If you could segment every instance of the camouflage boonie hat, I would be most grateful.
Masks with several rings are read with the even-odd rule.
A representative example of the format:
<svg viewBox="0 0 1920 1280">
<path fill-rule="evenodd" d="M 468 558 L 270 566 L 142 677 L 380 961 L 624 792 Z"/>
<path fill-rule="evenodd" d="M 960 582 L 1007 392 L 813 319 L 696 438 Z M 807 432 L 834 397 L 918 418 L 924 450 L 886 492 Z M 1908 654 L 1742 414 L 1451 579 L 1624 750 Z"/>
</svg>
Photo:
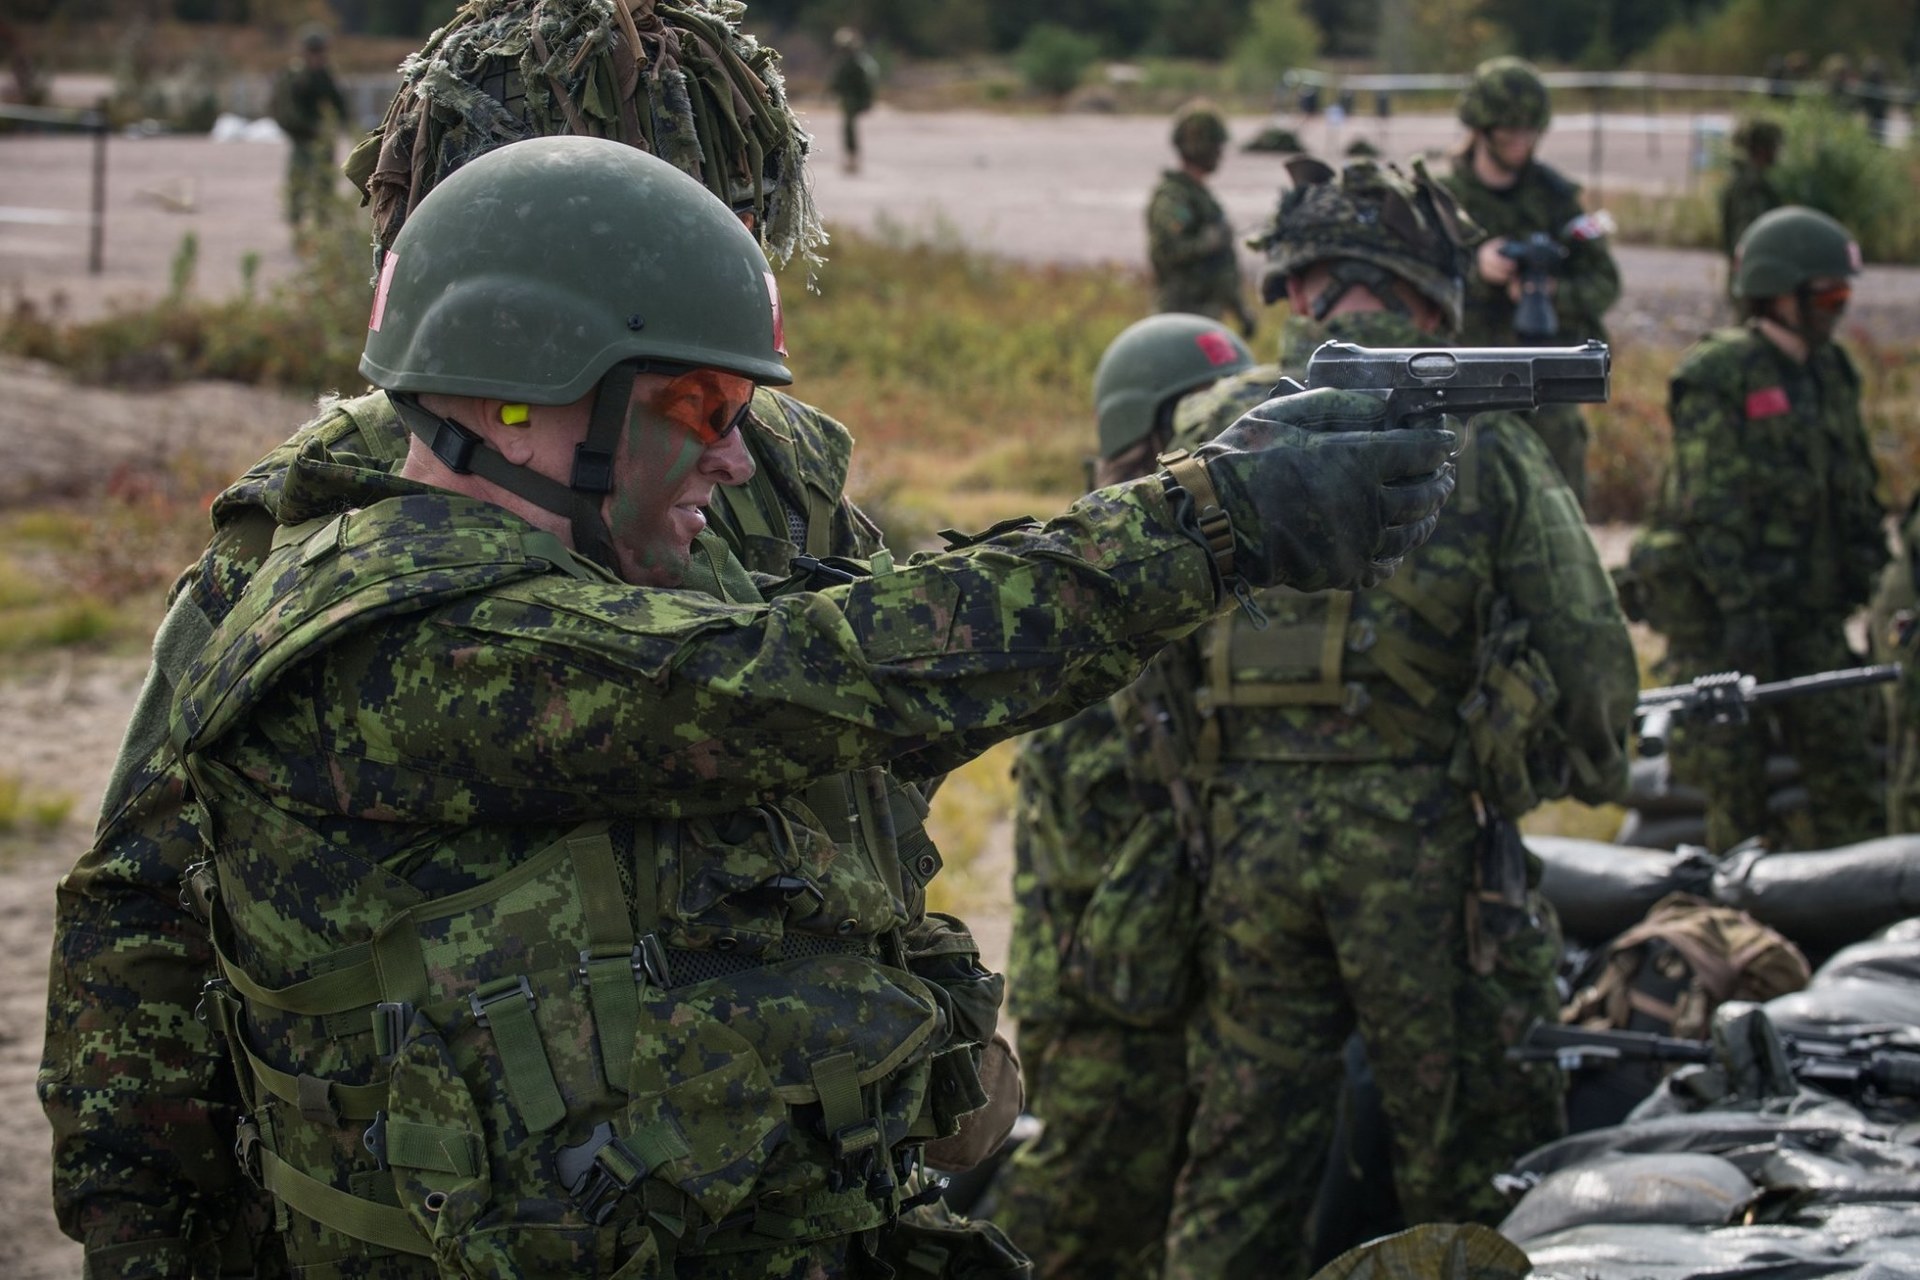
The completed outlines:
<svg viewBox="0 0 1920 1280">
<path fill-rule="evenodd" d="M 1757 151 L 1777 152 L 1784 140 L 1784 128 L 1778 121 L 1764 117 L 1747 117 L 1739 121 L 1730 138 L 1732 146 L 1742 152 L 1750 155 Z"/>
<path fill-rule="evenodd" d="M 1262 297 L 1270 304 L 1284 295 L 1288 276 L 1324 263 L 1334 267 L 1338 290 L 1325 300 L 1329 308 L 1348 284 L 1367 284 L 1392 309 L 1399 309 L 1386 275 L 1405 281 L 1441 309 L 1453 330 L 1461 326 L 1469 249 L 1482 238 L 1479 228 L 1458 206 L 1446 188 L 1431 179 L 1422 163 L 1416 161 L 1411 179 L 1396 167 L 1365 159 L 1348 164 L 1339 174 L 1319 160 L 1301 156 L 1287 163 L 1293 182 L 1263 232 L 1247 244 L 1266 255 L 1268 263 L 1262 279 Z"/>
<path fill-rule="evenodd" d="M 1171 137 L 1176 151 L 1184 158 L 1211 153 L 1216 155 L 1229 139 L 1229 132 L 1223 119 L 1217 110 L 1207 103 L 1193 103 L 1181 109 L 1176 116 Z"/>
<path fill-rule="evenodd" d="M 370 200 L 377 242 L 389 247 L 408 215 L 440 180 L 477 156 L 525 138 L 565 134 L 613 138 L 661 157 L 700 181 L 736 211 L 755 214 L 757 235 L 775 264 L 798 254 L 812 262 L 826 238 L 803 173 L 810 142 L 788 102 L 776 52 L 738 28 L 745 4 L 730 0 L 470 0 L 400 67 L 403 83 L 380 127 L 354 150 L 346 173 Z"/>
<path fill-rule="evenodd" d="M 1525 61 L 1512 57 L 1500 57 L 1481 62 L 1461 95 L 1458 105 L 1458 118 L 1471 129 L 1479 130 L 1499 127 L 1544 130 L 1551 120 L 1550 98 L 1546 87 L 1535 69 Z"/>
</svg>

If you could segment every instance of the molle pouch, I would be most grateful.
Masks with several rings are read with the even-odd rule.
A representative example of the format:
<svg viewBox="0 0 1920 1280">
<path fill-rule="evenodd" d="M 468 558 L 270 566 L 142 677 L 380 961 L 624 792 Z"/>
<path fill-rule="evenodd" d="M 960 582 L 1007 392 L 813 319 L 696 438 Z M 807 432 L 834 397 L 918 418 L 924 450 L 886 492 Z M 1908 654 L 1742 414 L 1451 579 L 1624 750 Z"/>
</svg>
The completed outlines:
<svg viewBox="0 0 1920 1280">
<path fill-rule="evenodd" d="M 939 1200 L 909 1211 L 881 1234 L 877 1259 L 890 1268 L 896 1280 L 1020 1280 L 1033 1274 L 1031 1260 L 992 1222 L 969 1220 L 953 1212 Z"/>
<path fill-rule="evenodd" d="M 907 969 L 923 981 L 940 1006 L 947 1033 L 931 1063 L 931 1079 L 924 1136 L 943 1139 L 959 1131 L 961 1118 L 987 1104 L 988 1098 L 979 1075 L 979 1049 L 993 1038 L 1005 989 L 1004 976 L 987 970 L 980 964 L 978 946 L 967 927 L 955 917 L 931 912 L 911 931 Z"/>
<path fill-rule="evenodd" d="M 1527 623 L 1523 620 L 1506 621 L 1504 607 L 1497 601 L 1481 642 L 1481 666 L 1476 685 L 1456 710 L 1465 732 L 1461 742 L 1466 757 L 1456 757 L 1452 775 L 1479 792 L 1493 810 L 1505 814 L 1524 814 L 1546 799 L 1566 794 L 1572 770 L 1550 716 L 1559 698 L 1558 685 L 1541 654 L 1527 646 Z"/>
<path fill-rule="evenodd" d="M 1201 923 L 1201 882 L 1191 871 L 1172 823 L 1150 814 L 1132 829 L 1115 855 L 1110 871 L 1095 891 L 1082 916 L 1062 966 L 1062 986 L 1098 1010 L 1129 1025 L 1152 1028 L 1175 1025 L 1190 1010 L 1197 981 L 1195 949 Z"/>
<path fill-rule="evenodd" d="M 782 938 L 790 932 L 824 936 L 851 944 L 879 936 L 905 923 L 899 897 L 878 868 L 851 845 L 837 844 L 820 820 L 803 804 L 791 800 L 781 807 L 761 806 L 723 816 L 656 824 L 656 887 L 660 940 L 670 948 L 715 951 L 740 959 L 777 955 Z"/>
</svg>

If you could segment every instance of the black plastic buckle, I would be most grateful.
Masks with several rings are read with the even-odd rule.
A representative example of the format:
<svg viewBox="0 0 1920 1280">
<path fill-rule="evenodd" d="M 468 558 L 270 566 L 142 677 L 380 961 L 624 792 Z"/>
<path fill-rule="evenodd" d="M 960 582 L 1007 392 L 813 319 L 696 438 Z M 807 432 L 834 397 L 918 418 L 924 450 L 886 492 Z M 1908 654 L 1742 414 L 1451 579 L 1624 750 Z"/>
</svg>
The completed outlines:
<svg viewBox="0 0 1920 1280">
<path fill-rule="evenodd" d="M 858 1184 L 865 1184 L 870 1192 L 876 1182 L 886 1178 L 890 1180 L 890 1172 L 877 1169 L 875 1165 L 884 1165 L 883 1136 L 878 1125 L 872 1120 L 864 1120 L 835 1131 L 829 1136 L 836 1160 L 827 1178 L 829 1189 L 835 1192 L 845 1191 Z"/>
<path fill-rule="evenodd" d="M 635 1191 L 650 1171 L 649 1166 L 612 1132 L 610 1123 L 603 1121 L 596 1126 L 585 1141 L 575 1146 L 562 1148 L 555 1154 L 555 1170 L 559 1181 L 594 1226 L 603 1225 L 614 1210 L 620 1197 Z"/>
<path fill-rule="evenodd" d="M 613 456 L 606 452 L 590 448 L 583 443 L 576 446 L 570 483 L 570 487 L 576 491 L 588 493 L 607 493 L 613 490 Z"/>
<path fill-rule="evenodd" d="M 430 447 L 435 456 L 457 474 L 471 474 L 471 458 L 483 442 L 479 436 L 465 427 L 441 416 L 438 421 Z"/>
<path fill-rule="evenodd" d="M 370 1016 L 375 1052 L 381 1063 L 389 1062 L 397 1053 L 414 1014 L 413 1005 L 399 1000 L 375 1004 Z"/>
<path fill-rule="evenodd" d="M 486 987 L 469 994 L 469 1004 L 477 1026 L 490 1027 L 487 1009 L 494 1005 L 517 996 L 524 999 L 530 1009 L 537 1009 L 538 1003 L 527 978 L 523 975 L 509 981 L 515 984 L 491 991 Z"/>
</svg>

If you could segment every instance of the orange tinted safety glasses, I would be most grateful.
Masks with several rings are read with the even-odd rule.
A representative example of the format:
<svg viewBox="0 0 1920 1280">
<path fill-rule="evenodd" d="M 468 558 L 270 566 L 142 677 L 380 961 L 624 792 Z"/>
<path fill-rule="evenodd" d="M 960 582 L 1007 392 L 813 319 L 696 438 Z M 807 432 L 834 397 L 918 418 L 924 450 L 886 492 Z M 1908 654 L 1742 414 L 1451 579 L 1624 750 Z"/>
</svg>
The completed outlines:
<svg viewBox="0 0 1920 1280">
<path fill-rule="evenodd" d="M 1851 295 L 1851 285 L 1846 283 L 1842 283 L 1817 290 L 1810 290 L 1806 296 L 1810 306 L 1825 311 L 1838 311 L 1849 302 Z"/>
<path fill-rule="evenodd" d="M 751 379 L 721 370 L 704 368 L 683 373 L 675 377 L 655 394 L 652 407 L 668 420 L 684 428 L 704 446 L 716 446 L 737 429 L 749 410 L 756 385 Z"/>
</svg>

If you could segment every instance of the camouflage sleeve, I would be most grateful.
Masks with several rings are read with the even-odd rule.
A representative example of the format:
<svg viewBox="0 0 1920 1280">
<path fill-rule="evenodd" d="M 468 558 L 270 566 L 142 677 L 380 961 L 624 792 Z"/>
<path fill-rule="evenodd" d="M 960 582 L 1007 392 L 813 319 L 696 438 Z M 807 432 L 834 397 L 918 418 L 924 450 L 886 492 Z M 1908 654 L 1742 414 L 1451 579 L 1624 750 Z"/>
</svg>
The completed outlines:
<svg viewBox="0 0 1920 1280">
<path fill-rule="evenodd" d="M 1164 183 L 1152 194 L 1147 217 L 1151 260 L 1156 270 L 1162 272 L 1182 270 L 1209 263 L 1225 254 L 1231 255 L 1231 228 L 1224 220 L 1210 218 L 1189 193 L 1171 183 Z"/>
<path fill-rule="evenodd" d="M 1180 531 L 1157 482 L 1098 490 L 1045 527 L 1030 523 L 846 586 L 745 607 L 690 593 L 580 582 L 550 573 L 441 605 L 422 622 L 370 626 L 337 642 L 302 675 L 286 677 L 287 696 L 315 713 L 258 719 L 301 723 L 288 741 L 255 723 L 241 744 L 216 747 L 294 805 L 334 814 L 344 805 L 374 804 L 393 821 L 516 821 L 538 811 L 543 821 L 575 821 L 619 812 L 680 816 L 729 811 L 746 795 L 793 790 L 817 778 L 883 762 L 907 780 L 943 772 L 1018 732 L 1051 722 L 1120 688 L 1155 649 L 1213 615 L 1219 604 L 1205 551 Z M 253 697 L 244 686 L 250 637 L 233 634 L 256 611 L 239 609 L 210 647 L 225 654 L 175 708 L 176 723 L 204 723 L 213 697 Z M 499 732 L 449 735 L 448 715 L 478 707 Z M 315 740 L 331 744 L 328 769 L 306 770 Z"/>
<path fill-rule="evenodd" d="M 1626 622 L 1577 503 L 1538 436 L 1518 420 L 1505 416 L 1476 422 L 1483 492 L 1500 494 L 1510 514 L 1501 531 L 1495 566 L 1498 589 L 1529 622 L 1529 644 L 1544 658 L 1562 693 L 1554 717 L 1570 743 L 1593 767 L 1590 774 L 1576 769 L 1572 794 L 1590 805 L 1621 799 L 1628 785 L 1627 737 L 1638 687 L 1637 665 Z"/>
<path fill-rule="evenodd" d="M 1606 337 L 1604 315 L 1620 298 L 1621 284 L 1618 268 L 1600 222 L 1583 211 L 1576 197 L 1571 195 L 1556 212 L 1553 228 L 1569 249 L 1555 300 L 1561 312 L 1562 330 L 1577 340 Z"/>
<path fill-rule="evenodd" d="M 1743 411 L 1737 392 L 1715 385 L 1714 378 L 1691 376 L 1684 366 L 1670 388 L 1669 413 L 1673 434 L 1672 491 L 1675 501 L 1674 517 L 1689 547 L 1699 578 L 1724 617 L 1749 614 L 1761 605 L 1767 585 L 1756 578 L 1754 548 L 1765 517 L 1753 508 L 1752 495 L 1765 494 L 1769 459 L 1755 456 L 1742 439 Z"/>
<path fill-rule="evenodd" d="M 1836 530 L 1840 557 L 1840 600 L 1851 608 L 1869 598 L 1889 555 L 1886 532 L 1887 503 L 1883 502 L 1881 477 L 1864 427 L 1859 418 L 1859 377 L 1849 355 L 1836 344 L 1831 351 L 1845 387 L 1834 426 L 1837 434 L 1834 474 Z"/>
</svg>

